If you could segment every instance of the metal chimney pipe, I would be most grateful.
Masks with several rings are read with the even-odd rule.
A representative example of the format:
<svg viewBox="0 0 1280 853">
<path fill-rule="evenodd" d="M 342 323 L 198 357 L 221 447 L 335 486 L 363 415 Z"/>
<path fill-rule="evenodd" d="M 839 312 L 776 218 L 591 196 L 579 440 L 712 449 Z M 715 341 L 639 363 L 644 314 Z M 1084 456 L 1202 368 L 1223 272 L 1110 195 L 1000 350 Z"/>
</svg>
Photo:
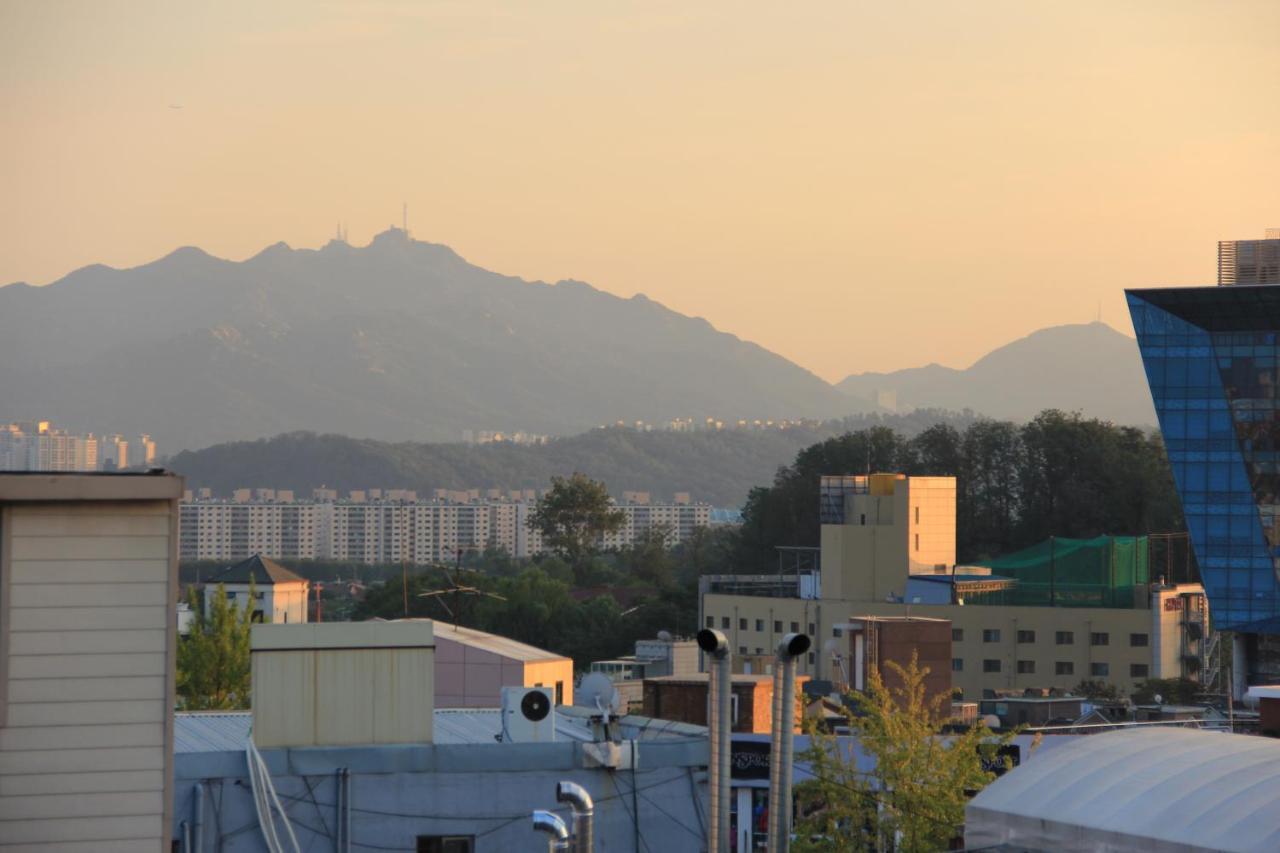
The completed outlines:
<svg viewBox="0 0 1280 853">
<path fill-rule="evenodd" d="M 768 846 L 770 853 L 788 853 L 790 845 L 792 814 L 792 771 L 795 713 L 795 659 L 809 649 L 811 642 L 809 636 L 802 634 L 787 634 L 777 646 L 774 683 L 775 687 L 774 715 L 772 727 Z"/>
<path fill-rule="evenodd" d="M 558 802 L 568 802 L 573 810 L 572 827 L 572 850 L 576 853 L 594 853 L 593 830 L 593 814 L 594 808 L 593 799 L 584 787 L 571 781 L 561 781 L 557 783 L 556 794 Z"/>
<path fill-rule="evenodd" d="M 544 810 L 536 810 L 532 812 L 533 829 L 548 834 L 548 853 L 553 853 L 570 850 L 570 836 L 569 831 L 563 819 L 553 812 Z"/>
<path fill-rule="evenodd" d="M 698 645 L 711 659 L 712 670 L 709 674 L 709 702 L 708 717 L 710 792 L 708 853 L 728 853 L 731 847 L 730 828 L 730 761 L 731 743 L 730 739 L 731 719 L 731 655 L 727 639 L 723 633 L 712 629 L 702 629 L 697 636 Z"/>
</svg>

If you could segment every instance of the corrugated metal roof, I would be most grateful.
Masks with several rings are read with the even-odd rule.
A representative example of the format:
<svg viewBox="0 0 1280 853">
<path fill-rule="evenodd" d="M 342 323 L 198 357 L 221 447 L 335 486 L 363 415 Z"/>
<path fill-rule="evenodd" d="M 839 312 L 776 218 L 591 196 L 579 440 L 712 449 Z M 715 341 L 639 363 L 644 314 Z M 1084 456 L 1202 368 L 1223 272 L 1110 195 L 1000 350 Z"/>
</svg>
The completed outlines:
<svg viewBox="0 0 1280 853">
<path fill-rule="evenodd" d="M 175 753 L 243 751 L 252 725 L 252 712 L 197 712 L 175 714 Z M 501 732 L 500 710 L 496 709 L 435 709 L 433 743 L 440 744 L 474 744 L 497 743 L 495 736 Z M 563 741 L 592 741 L 591 731 L 587 726 L 556 712 L 556 736 Z"/>
</svg>

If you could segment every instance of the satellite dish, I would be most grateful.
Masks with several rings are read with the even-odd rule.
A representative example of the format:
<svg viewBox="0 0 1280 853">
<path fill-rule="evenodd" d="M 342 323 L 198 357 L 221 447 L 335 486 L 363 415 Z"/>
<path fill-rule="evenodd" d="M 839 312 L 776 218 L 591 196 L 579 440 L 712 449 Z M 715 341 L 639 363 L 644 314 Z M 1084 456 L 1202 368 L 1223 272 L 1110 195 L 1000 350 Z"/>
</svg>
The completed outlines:
<svg viewBox="0 0 1280 853">
<path fill-rule="evenodd" d="M 1155 694 L 1153 698 L 1157 705 L 1163 705 L 1163 698 L 1161 694 Z"/>
<path fill-rule="evenodd" d="M 520 705 L 522 715 L 531 722 L 537 722 L 546 718 L 551 710 L 551 702 L 545 692 L 538 690 L 534 690 L 526 693 L 522 699 Z"/>
<path fill-rule="evenodd" d="M 619 711 L 621 704 L 621 696 L 610 679 L 602 673 L 588 673 L 580 682 L 575 692 L 575 705 L 597 711 L 615 713 Z"/>
<path fill-rule="evenodd" d="M 665 630 L 662 630 L 657 633 L 657 639 L 665 642 L 669 642 L 673 639 L 671 633 Z"/>
</svg>

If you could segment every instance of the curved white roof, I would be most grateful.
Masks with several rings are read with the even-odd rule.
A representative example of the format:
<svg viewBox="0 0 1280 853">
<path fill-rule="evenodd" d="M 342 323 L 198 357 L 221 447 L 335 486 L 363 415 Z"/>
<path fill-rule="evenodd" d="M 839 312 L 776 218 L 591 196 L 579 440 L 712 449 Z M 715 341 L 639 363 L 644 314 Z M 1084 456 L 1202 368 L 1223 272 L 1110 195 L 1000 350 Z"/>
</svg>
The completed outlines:
<svg viewBox="0 0 1280 853">
<path fill-rule="evenodd" d="M 1280 740 L 1181 728 L 1149 727 L 1084 736 L 1031 760 L 992 783 L 971 801 L 966 811 L 966 845 L 971 849 L 1004 844 L 1030 850 L 1081 851 L 1141 850 L 1154 851 L 1280 851 Z"/>
</svg>

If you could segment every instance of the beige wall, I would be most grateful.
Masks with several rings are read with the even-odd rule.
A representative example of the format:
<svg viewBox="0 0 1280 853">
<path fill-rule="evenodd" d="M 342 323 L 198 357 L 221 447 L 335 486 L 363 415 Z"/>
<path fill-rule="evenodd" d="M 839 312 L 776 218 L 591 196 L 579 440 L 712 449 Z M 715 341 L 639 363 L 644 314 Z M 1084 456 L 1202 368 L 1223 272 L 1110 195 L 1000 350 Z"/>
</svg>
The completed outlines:
<svg viewBox="0 0 1280 853">
<path fill-rule="evenodd" d="M 525 678 L 523 686 L 541 686 L 555 688 L 560 685 L 559 692 L 563 699 L 558 704 L 573 705 L 574 680 L 573 661 L 568 658 L 548 661 L 529 662 L 525 663 Z"/>
<path fill-rule="evenodd" d="M 50 501 L 3 503 L 5 485 L 0 485 L 0 696 L 0 849 L 124 851 L 168 849 L 171 805 L 173 673 L 176 637 L 172 627 L 172 607 L 176 597 L 176 501 L 182 481 L 168 476 L 174 500 Z M 49 492 L 75 495 L 75 481 L 48 481 Z M 102 479 L 125 483 L 126 478 L 104 478 L 88 485 L 89 494 L 108 495 Z M 128 478 L 122 492 L 142 478 Z M 28 484 L 19 485 L 24 494 L 34 493 Z M 155 493 L 157 483 L 142 484 Z"/>
<path fill-rule="evenodd" d="M 259 747 L 324 746 L 431 742 L 433 733 L 434 659 L 433 633 L 430 621 L 418 620 L 402 622 L 386 622 L 255 625 L 252 632 L 253 739 Z"/>
<path fill-rule="evenodd" d="M 1148 610 L 938 605 L 909 607 L 910 614 L 951 620 L 963 638 L 953 643 L 953 657 L 963 660 L 963 669 L 952 673 L 953 685 L 962 689 L 966 698 L 980 698 L 983 688 L 1073 687 L 1086 678 L 1102 678 L 1129 693 L 1144 676 L 1131 673 L 1131 665 L 1146 665 L 1148 677 L 1157 677 L 1159 670 L 1153 651 L 1155 627 L 1180 618 L 1180 614 Z M 707 594 L 703 601 L 704 623 L 726 631 L 735 656 L 744 647 L 748 654 L 773 648 L 781 637 L 773 630 L 775 622 L 781 621 L 784 634 L 794 620 L 806 632 L 811 624 L 815 630 L 813 659 L 801 659 L 799 672 L 829 679 L 833 671 L 823 647 L 837 626 L 858 615 L 906 615 L 906 605 L 871 602 L 790 599 Z M 1054 637 L 1059 630 L 1074 633 L 1072 645 L 1058 645 Z M 1100 647 L 1089 644 L 1091 633 L 1108 633 L 1108 644 Z M 1093 663 L 1107 664 L 1110 673 L 1106 677 L 1090 675 Z M 1035 631 L 1034 643 L 1018 643 L 1017 631 Z M 1035 673 L 1017 673 L 1018 660 L 1034 662 Z M 985 660 L 1000 660 L 1000 672 L 984 673 Z M 983 630 L 997 630 L 1001 633 L 997 642 L 983 642 Z M 1147 635 L 1147 646 L 1131 646 L 1131 634 Z M 1071 663 L 1072 673 L 1059 675 L 1057 662 Z M 758 619 L 765 631 L 754 630 Z M 721 628 L 727 616 L 729 628 Z"/>
<path fill-rule="evenodd" d="M 565 704 L 572 704 L 573 688 L 573 661 L 568 658 L 558 658 L 542 661 L 527 661 L 503 655 L 440 636 L 436 640 L 436 705 L 442 708 L 497 708 L 501 703 L 501 687 L 540 686 L 555 688 L 558 681 L 561 685 Z"/>
</svg>

